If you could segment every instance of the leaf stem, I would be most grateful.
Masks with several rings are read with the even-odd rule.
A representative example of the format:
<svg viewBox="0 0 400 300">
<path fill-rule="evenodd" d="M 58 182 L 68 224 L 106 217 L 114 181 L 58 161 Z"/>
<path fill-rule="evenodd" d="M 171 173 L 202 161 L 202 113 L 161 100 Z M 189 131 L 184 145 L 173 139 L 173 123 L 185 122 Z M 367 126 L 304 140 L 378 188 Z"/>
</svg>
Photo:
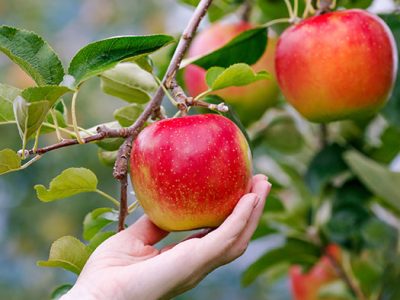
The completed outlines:
<svg viewBox="0 0 400 300">
<path fill-rule="evenodd" d="M 129 204 L 128 210 L 129 215 L 131 213 L 136 209 L 139 207 L 139 203 L 137 200 L 135 201 L 130 205 Z"/>
<path fill-rule="evenodd" d="M 294 0 L 294 5 L 293 14 L 294 18 L 298 18 L 298 14 L 299 0 Z"/>
<path fill-rule="evenodd" d="M 58 130 L 61 132 L 63 132 L 74 137 L 75 137 L 75 133 L 74 132 L 64 128 L 60 127 L 58 127 Z M 51 129 L 56 129 L 56 126 L 55 125 L 50 123 L 45 122 L 44 121 L 43 126 L 53 128 Z M 58 141 L 62 141 L 64 139 L 61 137 L 62 138 Z"/>
<path fill-rule="evenodd" d="M 59 128 L 56 112 L 55 113 L 54 109 L 51 109 L 50 112 L 53 119 L 53 122 L 55 126 L 55 129 L 58 141 L 61 141 L 62 140 L 62 136 L 60 131 Z"/>
<path fill-rule="evenodd" d="M 110 195 L 98 189 L 96 189 L 95 192 L 101 195 L 112 202 L 112 203 L 118 207 L 120 206 L 119 201 L 114 198 Z"/>
<path fill-rule="evenodd" d="M 39 142 L 40 132 L 43 125 L 43 122 L 39 127 L 37 131 L 36 130 L 35 138 L 34 142 L 33 149 L 35 152 L 38 148 Z"/>
<path fill-rule="evenodd" d="M 71 108 L 71 112 L 73 127 L 76 137 L 77 140 L 79 144 L 83 144 L 85 143 L 83 139 L 81 138 L 80 133 L 78 127 L 76 115 L 76 104 L 78 92 L 80 90 L 76 90 L 73 95 L 72 100 Z"/>
<path fill-rule="evenodd" d="M 307 17 L 310 14 L 315 14 L 315 9 L 312 4 L 312 0 L 306 0 L 306 4 L 302 17 L 303 19 Z"/>
<path fill-rule="evenodd" d="M 287 18 L 279 18 L 281 19 L 276 19 L 268 22 L 263 25 L 263 27 L 269 27 L 276 24 L 283 23 L 290 23 L 291 21 L 291 19 Z"/>
<path fill-rule="evenodd" d="M 288 13 L 290 19 L 294 19 L 294 14 L 291 3 L 290 4 L 290 0 L 284 0 L 287 7 Z"/>
</svg>

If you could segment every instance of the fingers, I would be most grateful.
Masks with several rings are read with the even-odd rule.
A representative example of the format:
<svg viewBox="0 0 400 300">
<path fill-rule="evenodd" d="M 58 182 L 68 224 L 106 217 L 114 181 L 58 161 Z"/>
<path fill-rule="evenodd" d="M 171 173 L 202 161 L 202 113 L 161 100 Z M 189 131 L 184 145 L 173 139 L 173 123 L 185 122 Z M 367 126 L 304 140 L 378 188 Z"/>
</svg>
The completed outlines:
<svg viewBox="0 0 400 300">
<path fill-rule="evenodd" d="M 145 214 L 137 221 L 123 232 L 125 236 L 126 234 L 137 239 L 141 241 L 146 245 L 153 245 L 168 235 L 168 232 L 161 229 L 151 222 L 149 218 Z"/>
<path fill-rule="evenodd" d="M 208 228 L 203 230 L 202 230 L 199 232 L 193 234 L 180 241 L 179 243 L 174 243 L 166 246 L 160 250 L 160 253 L 162 253 L 171 249 L 180 243 L 184 242 L 191 239 L 197 238 L 201 238 L 205 236 L 209 233 L 215 229 L 213 228 Z"/>
<path fill-rule="evenodd" d="M 239 237 L 238 243 L 248 244 L 248 243 L 257 227 L 260 219 L 263 213 L 266 200 L 271 188 L 271 184 L 267 181 L 265 176 L 261 175 L 261 176 L 254 179 L 253 182 L 252 192 L 258 195 L 259 199 L 258 203 L 254 209 L 247 225 L 245 229 L 241 234 L 240 239 Z"/>
<path fill-rule="evenodd" d="M 262 214 L 265 203 L 265 199 L 270 190 L 271 186 L 267 181 L 267 177 L 263 175 L 257 175 L 253 177 L 252 189 L 252 193 L 243 196 L 232 213 L 219 228 L 209 234 L 202 239 L 204 247 L 207 247 L 213 250 L 214 258 L 215 256 L 219 260 L 221 264 L 226 263 L 238 257 L 244 252 L 248 245 L 249 241 L 257 226 L 260 218 Z"/>
</svg>

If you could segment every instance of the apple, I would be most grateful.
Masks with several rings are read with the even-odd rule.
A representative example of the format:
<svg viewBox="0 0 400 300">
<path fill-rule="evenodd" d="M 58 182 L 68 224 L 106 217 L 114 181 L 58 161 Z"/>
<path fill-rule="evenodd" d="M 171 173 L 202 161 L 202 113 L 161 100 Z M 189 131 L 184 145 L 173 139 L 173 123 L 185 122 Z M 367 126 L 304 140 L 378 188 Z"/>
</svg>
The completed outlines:
<svg viewBox="0 0 400 300">
<path fill-rule="evenodd" d="M 273 106 L 277 101 L 279 90 L 275 79 L 269 80 L 263 80 L 241 87 L 230 87 L 214 93 L 223 98 L 225 102 L 231 104 L 239 116 L 245 126 L 260 118 L 267 108 Z M 189 50 L 189 57 L 201 56 L 220 48 L 244 31 L 251 29 L 252 25 L 246 22 L 241 22 L 232 24 L 216 23 L 195 37 Z M 200 67 L 195 65 L 189 65 L 186 69 L 184 75 L 185 83 L 189 93 L 193 97 L 207 90 L 207 85 L 205 79 L 205 75 L 206 71 Z M 252 66 L 255 72 L 266 70 L 274 75 L 274 59 L 277 37 L 270 36 L 266 51 L 260 59 Z"/>
<path fill-rule="evenodd" d="M 378 111 L 385 103 L 389 97 L 395 80 L 397 69 L 397 50 L 393 36 L 388 27 L 379 17 L 365 11 L 355 9 L 332 12 L 309 18 L 287 29 L 278 40 L 275 62 L 278 83 L 286 99 L 307 119 L 314 122 L 327 122 L 344 119 L 359 119 L 364 118 Z"/>
<path fill-rule="evenodd" d="M 222 116 L 214 114 L 203 114 L 162 120 L 148 126 L 139 134 L 132 147 L 130 166 L 131 179 L 137 199 L 150 219 L 159 227 L 168 231 L 177 231 L 219 226 L 229 214 L 230 214 L 240 198 L 250 190 L 252 172 L 251 153 L 245 137 L 237 126 L 230 120 Z"/>
<path fill-rule="evenodd" d="M 291 287 L 294 300 L 319 300 L 318 294 L 320 289 L 323 285 L 331 283 L 339 279 L 339 278 L 332 264 L 327 256 L 323 256 L 308 272 L 304 273 L 302 272 L 302 268 L 299 266 L 292 266 L 289 271 Z M 330 244 L 325 251 L 340 261 L 341 254 L 340 249 L 336 244 Z"/>
</svg>

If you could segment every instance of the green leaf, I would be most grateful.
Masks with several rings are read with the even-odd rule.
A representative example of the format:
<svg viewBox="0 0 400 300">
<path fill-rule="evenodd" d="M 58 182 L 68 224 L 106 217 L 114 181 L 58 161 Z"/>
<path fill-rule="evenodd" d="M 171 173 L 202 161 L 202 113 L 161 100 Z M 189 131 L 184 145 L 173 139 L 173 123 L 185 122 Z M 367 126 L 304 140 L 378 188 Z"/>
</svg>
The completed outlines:
<svg viewBox="0 0 400 300">
<path fill-rule="evenodd" d="M 51 300 L 55 300 L 59 299 L 69 291 L 73 286 L 74 285 L 68 284 L 64 284 L 58 287 L 52 292 L 51 296 Z"/>
<path fill-rule="evenodd" d="M 297 127 L 295 122 L 291 116 L 285 115 L 275 117 L 262 133 L 260 133 L 259 137 L 268 147 L 272 148 L 281 153 L 289 154 L 293 154 L 299 152 L 302 148 L 304 144 L 304 140 L 303 136 Z M 285 139 L 282 139 L 282 136 L 285 136 Z"/>
<path fill-rule="evenodd" d="M 59 267 L 77 274 L 79 274 L 82 270 L 91 253 L 90 249 L 80 241 L 74 237 L 70 236 L 64 236 L 53 243 L 51 247 L 49 257 L 47 261 L 38 261 L 36 265 L 43 267 Z"/>
<path fill-rule="evenodd" d="M 112 167 L 116 164 L 115 163 L 118 153 L 118 150 L 112 151 L 106 151 L 100 148 L 98 150 L 98 158 L 101 163 L 107 166 Z"/>
<path fill-rule="evenodd" d="M 34 187 L 37 193 L 37 197 L 44 202 L 48 202 L 72 196 L 81 193 L 88 192 L 92 192 L 96 191 L 98 181 L 96 176 L 93 172 L 88 169 L 82 168 L 70 168 L 65 170 L 51 181 L 49 189 L 42 185 L 35 185 Z"/>
<path fill-rule="evenodd" d="M 338 0 L 337 3 L 337 7 L 344 7 L 347 9 L 355 8 L 366 9 L 372 4 L 373 0 Z"/>
<path fill-rule="evenodd" d="M 18 95 L 20 94 L 21 90 L 12 86 L 0 83 L 0 125 L 2 124 L 6 124 L 10 122 L 15 120 L 14 116 L 13 107 L 13 102 Z"/>
<path fill-rule="evenodd" d="M 222 47 L 202 57 L 189 59 L 182 63 L 182 68 L 190 64 L 195 64 L 207 70 L 212 67 L 217 66 L 226 68 L 237 63 L 245 63 L 251 65 L 258 61 L 258 60 L 265 51 L 267 44 L 268 38 L 266 29 L 262 27 L 258 27 L 244 32 L 237 36 L 225 45 Z"/>
<path fill-rule="evenodd" d="M 336 176 L 340 174 L 345 171 L 347 167 L 343 160 L 342 155 L 344 149 L 337 144 L 333 144 L 327 146 L 320 151 L 312 160 L 307 171 L 305 178 L 306 182 L 310 189 L 314 194 L 319 194 L 328 183 Z"/>
<path fill-rule="evenodd" d="M 231 66 L 223 70 L 221 67 L 214 67 L 209 70 L 206 75 L 206 81 L 210 88 L 214 91 L 226 88 L 232 86 L 242 86 L 247 85 L 256 81 L 266 79 L 271 79 L 271 76 L 265 71 L 263 71 L 256 73 L 253 70 L 249 65 L 243 63 L 239 63 Z"/>
<path fill-rule="evenodd" d="M 391 96 L 388 102 L 382 111 L 384 116 L 390 123 L 400 129 L 400 120 L 399 116 L 400 112 L 400 76 L 397 76 Z M 387 24 L 390 28 L 395 38 L 395 41 L 398 49 L 400 49 L 400 15 L 396 13 L 397 14 L 389 14 L 380 16 Z M 398 61 L 400 58 L 400 53 L 396 53 L 398 54 Z"/>
<path fill-rule="evenodd" d="M 120 125 L 124 127 L 128 127 L 132 125 L 137 119 L 140 116 L 144 109 L 144 107 L 140 105 L 133 103 L 129 105 L 118 109 L 114 111 L 114 118 L 118 121 Z"/>
<path fill-rule="evenodd" d="M 61 96 L 70 91 L 68 88 L 60 86 L 44 86 L 40 87 L 36 87 L 28 88 L 22 91 L 21 95 L 16 98 L 14 102 L 14 113 L 20 135 L 24 143 L 40 128 L 51 108 Z"/>
<path fill-rule="evenodd" d="M 220 67 L 211 67 L 211 68 L 207 70 L 205 79 L 207 84 L 211 89 L 211 87 L 214 82 L 221 74 L 222 73 L 226 70 L 226 68 Z"/>
<path fill-rule="evenodd" d="M 136 64 L 126 62 L 124 63 L 120 63 L 112 69 L 101 74 L 101 87 L 103 92 L 110 95 L 132 103 L 146 103 L 150 98 L 149 94 L 157 89 L 158 85 L 153 76 L 153 75 L 144 70 Z"/>
<path fill-rule="evenodd" d="M 56 116 L 57 123 L 60 128 L 64 128 L 67 127 L 67 123 L 64 117 L 65 117 L 60 111 L 55 109 L 54 112 L 54 113 Z M 40 134 L 44 134 L 54 132 L 55 130 L 54 128 L 49 126 L 44 125 L 41 127 Z M 47 114 L 46 120 L 45 120 L 47 123 L 55 125 L 52 114 L 48 113 L 50 114 Z"/>
<path fill-rule="evenodd" d="M 360 153 L 356 151 L 349 151 L 344 154 L 345 160 L 357 177 L 365 184 L 368 189 L 376 195 L 382 198 L 385 203 L 394 209 L 398 213 L 400 213 L 400 173 L 392 172 L 385 166 L 377 163 L 374 161 L 364 156 Z"/>
<path fill-rule="evenodd" d="M 85 240 L 89 241 L 102 229 L 109 224 L 118 220 L 118 212 L 112 209 L 107 207 L 108 208 L 98 208 L 87 214 L 84 220 L 83 225 L 83 236 Z"/>
<path fill-rule="evenodd" d="M 115 66 L 119 62 L 131 58 L 149 54 L 174 41 L 171 36 L 163 35 L 150 35 L 148 36 L 130 36 L 114 37 L 94 42 L 79 50 L 72 60 L 68 70 L 69 75 L 73 76 L 75 80 L 74 85 L 77 87 L 84 81 L 94 76 L 98 75 Z"/>
<path fill-rule="evenodd" d="M 108 231 L 106 232 L 98 232 L 90 241 L 88 245 L 88 247 L 92 252 L 101 244 L 106 240 L 112 236 L 115 235 L 115 232 Z"/>
<path fill-rule="evenodd" d="M 381 140 L 381 145 L 377 148 L 373 149 L 371 153 L 370 152 L 370 157 L 379 162 L 387 164 L 391 162 L 398 154 L 400 151 L 400 128 L 394 127 L 395 126 L 390 126 L 385 129 L 380 138 Z"/>
<path fill-rule="evenodd" d="M 56 85 L 60 83 L 64 75 L 63 67 L 59 58 L 52 48 L 39 36 L 32 32 L 7 26 L 0 26 L 0 50 L 32 77 L 39 86 L 44 85 Z"/>
<path fill-rule="evenodd" d="M 0 151 L 0 174 L 4 174 L 12 171 L 17 170 L 21 167 L 21 160 L 20 156 L 17 155 L 17 153 L 10 149 L 5 149 Z"/>
<path fill-rule="evenodd" d="M 319 247 L 306 241 L 295 238 L 287 238 L 287 239 L 283 246 L 270 250 L 253 263 L 244 273 L 242 277 L 242 284 L 246 286 L 252 283 L 257 277 L 270 268 L 279 264 L 285 263 L 290 264 L 300 264 L 309 267 L 313 265 L 319 258 L 321 254 Z"/>
</svg>

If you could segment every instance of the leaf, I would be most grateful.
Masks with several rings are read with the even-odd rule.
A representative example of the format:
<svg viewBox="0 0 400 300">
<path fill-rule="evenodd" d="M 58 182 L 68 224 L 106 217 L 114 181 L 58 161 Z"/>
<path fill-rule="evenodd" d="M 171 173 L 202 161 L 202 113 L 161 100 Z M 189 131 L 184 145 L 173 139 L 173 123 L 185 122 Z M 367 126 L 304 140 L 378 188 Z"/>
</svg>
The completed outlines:
<svg viewBox="0 0 400 300">
<path fill-rule="evenodd" d="M 147 36 L 128 36 L 114 37 L 102 40 L 89 44 L 80 50 L 78 52 L 71 61 L 68 71 L 69 75 L 73 76 L 75 80 L 74 85 L 77 87 L 84 81 L 94 76 L 98 75 L 115 66 L 119 62 L 131 58 L 149 54 L 174 41 L 171 36 L 163 35 L 149 35 Z"/>
<path fill-rule="evenodd" d="M 57 85 L 62 81 L 64 74 L 63 67 L 59 58 L 52 48 L 39 36 L 32 32 L 3 25 L 4 26 L 0 26 L 0 50 L 32 77 L 39 86 L 46 85 Z"/>
<path fill-rule="evenodd" d="M 146 103 L 150 98 L 149 94 L 157 89 L 158 85 L 152 74 L 144 70 L 135 63 L 126 63 L 120 63 L 112 69 L 101 74 L 101 87 L 103 92 L 110 95 L 132 103 Z"/>
<path fill-rule="evenodd" d="M 222 67 L 211 67 L 211 68 L 207 70 L 205 79 L 208 86 L 211 87 L 213 83 L 226 69 Z"/>
<path fill-rule="evenodd" d="M 12 86 L 0 83 L 0 125 L 3 124 L 7 124 L 10 122 L 15 120 L 14 116 L 13 107 L 13 102 L 16 97 L 20 94 L 21 90 Z"/>
<path fill-rule="evenodd" d="M 206 74 L 207 85 L 214 91 L 226 88 L 232 86 L 242 86 L 247 85 L 256 81 L 266 79 L 271 79 L 271 76 L 265 71 L 263 71 L 256 73 L 253 70 L 249 65 L 243 63 L 239 63 L 231 66 L 223 70 L 219 67 L 213 67 L 206 73 L 211 72 L 208 76 Z"/>
<path fill-rule="evenodd" d="M 382 111 L 384 116 L 390 123 L 400 129 L 400 118 L 398 117 L 400 113 L 400 76 L 397 76 L 391 96 L 388 102 Z M 396 14 L 388 14 L 386 15 L 382 15 L 380 16 L 387 24 L 390 28 L 395 38 L 395 41 L 398 49 L 400 49 L 400 15 Z M 400 54 L 397 52 L 398 58 L 396 59 L 400 60 Z"/>
<path fill-rule="evenodd" d="M 112 209 L 107 207 L 108 208 L 98 208 L 87 214 L 84 220 L 83 225 L 83 238 L 88 241 L 89 241 L 101 230 L 109 224 L 118 220 L 118 213 Z"/>
<path fill-rule="evenodd" d="M 262 133 L 260 133 L 259 138 L 269 147 L 281 153 L 288 154 L 293 154 L 299 152 L 302 148 L 304 144 L 304 140 L 303 136 L 297 127 L 295 122 L 291 116 L 285 115 L 275 117 Z M 285 136 L 285 139 L 282 139 L 282 136 Z"/>
<path fill-rule="evenodd" d="M 63 284 L 55 289 L 51 294 L 51 300 L 55 300 L 59 299 L 69 291 L 73 286 L 74 285 L 68 284 Z"/>
<path fill-rule="evenodd" d="M 34 187 L 37 193 L 37 197 L 44 202 L 48 202 L 72 196 L 81 193 L 88 192 L 92 192 L 96 191 L 98 181 L 96 176 L 93 172 L 88 169 L 82 168 L 70 168 L 65 170 L 51 181 L 49 189 L 47 189 L 42 185 L 35 185 Z"/>
<path fill-rule="evenodd" d="M 319 298 L 317 299 L 325 299 L 346 300 L 355 300 L 355 299 L 349 291 L 347 285 L 343 282 L 344 281 L 339 279 L 332 282 L 326 283 L 325 283 L 320 287 L 319 288 L 317 297 Z"/>
<path fill-rule="evenodd" d="M 267 36 L 267 29 L 260 27 L 245 31 L 233 39 L 224 46 L 206 55 L 199 58 L 192 58 L 184 61 L 181 65 L 182 68 L 190 64 L 195 64 L 207 70 L 215 66 L 226 68 L 237 63 L 245 63 L 251 65 L 258 61 L 266 49 L 268 37 Z"/>
<path fill-rule="evenodd" d="M 21 158 L 13 150 L 9 149 L 5 149 L 0 151 L 0 174 L 4 174 L 12 171 L 20 169 L 21 165 Z"/>
<path fill-rule="evenodd" d="M 59 111 L 55 109 L 54 112 L 54 113 L 56 116 L 57 123 L 60 128 L 64 128 L 67 127 L 67 124 L 63 114 Z M 55 130 L 54 128 L 49 126 L 44 125 L 41 127 L 40 134 L 44 134 L 54 132 Z M 54 123 L 54 122 L 52 114 L 47 114 L 46 119 L 45 121 L 50 124 L 56 125 Z"/>
<path fill-rule="evenodd" d="M 80 241 L 74 237 L 70 236 L 64 236 L 53 243 L 51 247 L 49 257 L 47 261 L 38 261 L 36 265 L 43 267 L 59 267 L 77 274 L 79 274 L 82 270 L 91 253 L 90 249 Z"/>
<path fill-rule="evenodd" d="M 144 107 L 140 105 L 133 103 L 132 104 L 118 109 L 114 111 L 114 118 L 118 121 L 120 125 L 124 127 L 128 127 L 132 125 L 137 119 L 140 116 L 144 109 Z"/>
<path fill-rule="evenodd" d="M 242 277 L 242 284 L 246 286 L 252 283 L 257 277 L 270 268 L 282 263 L 295 264 L 300 264 L 306 266 L 312 266 L 318 259 L 321 253 L 319 247 L 304 240 L 288 237 L 283 246 L 270 250 L 254 262 L 244 273 Z"/>
<path fill-rule="evenodd" d="M 358 178 L 365 184 L 368 189 L 376 195 L 382 198 L 385 203 L 400 213 L 400 173 L 392 172 L 386 167 L 370 159 L 355 151 L 349 151 L 344 154 L 344 159 Z"/>
<path fill-rule="evenodd" d="M 98 150 L 98 158 L 101 163 L 107 166 L 112 167 L 116 164 L 115 163 L 118 153 L 118 150 L 112 151 L 106 151 L 100 148 Z"/>
<path fill-rule="evenodd" d="M 28 88 L 22 91 L 21 96 L 18 96 L 14 102 L 14 113 L 21 138 L 24 143 L 40 128 L 51 108 L 61 96 L 70 91 L 68 88 L 60 86 L 44 86 L 40 87 L 36 87 Z"/>
<path fill-rule="evenodd" d="M 333 144 L 325 147 L 318 153 L 314 157 L 309 165 L 305 178 L 306 182 L 313 194 L 319 194 L 330 180 L 345 171 L 347 167 L 343 160 L 342 155 L 344 149 L 337 144 Z"/>
<path fill-rule="evenodd" d="M 115 232 L 108 231 L 106 232 L 98 232 L 90 241 L 88 245 L 88 247 L 92 252 L 101 244 L 106 240 L 112 236 L 115 235 Z"/>
</svg>

